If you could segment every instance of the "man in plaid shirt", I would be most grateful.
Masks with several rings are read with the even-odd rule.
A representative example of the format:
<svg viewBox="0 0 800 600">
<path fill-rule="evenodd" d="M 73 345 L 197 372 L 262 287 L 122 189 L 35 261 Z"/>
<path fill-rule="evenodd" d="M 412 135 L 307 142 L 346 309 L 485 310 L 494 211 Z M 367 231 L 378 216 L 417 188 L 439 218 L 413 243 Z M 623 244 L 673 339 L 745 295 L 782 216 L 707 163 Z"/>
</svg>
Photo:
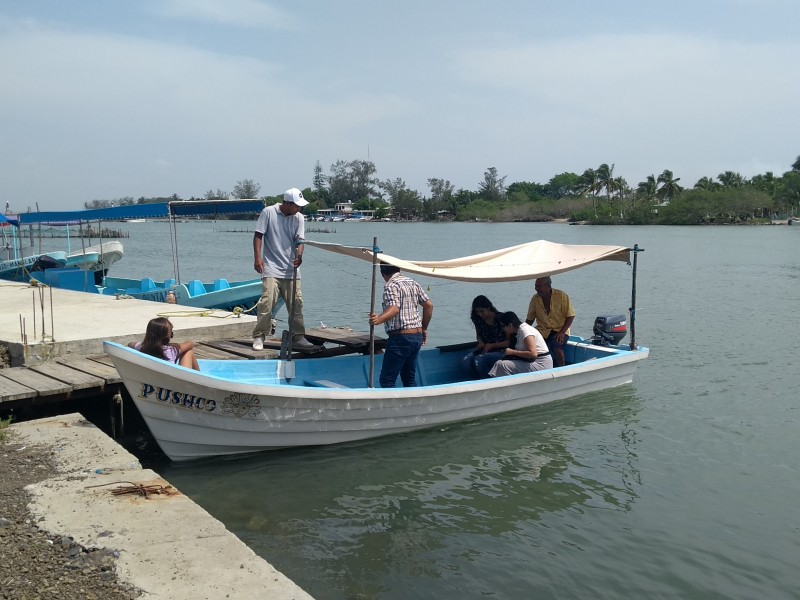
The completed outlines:
<svg viewBox="0 0 800 600">
<path fill-rule="evenodd" d="M 421 347 L 427 340 L 427 329 L 432 316 L 433 304 L 420 285 L 411 279 L 400 274 L 399 267 L 381 263 L 381 273 L 386 283 L 383 294 L 383 312 L 379 315 L 371 313 L 369 319 L 371 325 L 385 324 L 385 328 L 389 338 L 384 354 L 379 381 L 381 387 L 395 387 L 398 373 L 405 388 L 416 386 L 416 359 Z M 422 305 L 422 317 L 418 313 L 417 305 Z"/>
</svg>

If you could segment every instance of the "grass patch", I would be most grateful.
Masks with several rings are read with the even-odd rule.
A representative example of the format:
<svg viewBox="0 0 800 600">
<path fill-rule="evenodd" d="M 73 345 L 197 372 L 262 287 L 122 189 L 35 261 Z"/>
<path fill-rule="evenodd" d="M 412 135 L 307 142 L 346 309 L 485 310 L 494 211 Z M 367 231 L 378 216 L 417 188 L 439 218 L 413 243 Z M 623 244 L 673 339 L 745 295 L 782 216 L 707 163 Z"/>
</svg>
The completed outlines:
<svg viewBox="0 0 800 600">
<path fill-rule="evenodd" d="M 8 429 L 13 419 L 11 416 L 6 419 L 0 419 L 0 442 L 4 442 L 8 437 L 9 433 Z"/>
</svg>

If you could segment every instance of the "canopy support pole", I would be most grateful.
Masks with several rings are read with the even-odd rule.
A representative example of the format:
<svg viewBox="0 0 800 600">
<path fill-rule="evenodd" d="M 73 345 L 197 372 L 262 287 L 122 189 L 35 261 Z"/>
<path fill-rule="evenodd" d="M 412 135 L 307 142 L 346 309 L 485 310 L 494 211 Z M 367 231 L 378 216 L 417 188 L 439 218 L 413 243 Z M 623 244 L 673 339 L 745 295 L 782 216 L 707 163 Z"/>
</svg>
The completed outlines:
<svg viewBox="0 0 800 600">
<path fill-rule="evenodd" d="M 283 376 L 288 382 L 295 377 L 295 366 L 292 361 L 294 329 L 294 322 L 296 310 L 297 273 L 298 269 L 295 263 L 293 267 L 291 297 L 291 304 L 288 311 L 289 315 L 289 319 L 288 330 L 284 330 L 282 339 L 281 352 L 283 361 Z M 296 231 L 294 238 L 292 260 L 294 264 L 298 256 L 298 247 L 301 241 Z"/>
<path fill-rule="evenodd" d="M 171 205 L 169 205 L 168 212 L 168 219 L 170 228 L 171 244 L 173 263 L 173 269 L 176 282 L 179 284 L 181 283 L 177 247 L 178 244 L 177 239 L 177 232 L 175 222 L 175 217 L 173 213 Z"/>
<path fill-rule="evenodd" d="M 644 251 L 644 249 L 640 249 L 636 243 L 632 250 L 633 255 L 632 272 L 632 293 L 631 306 L 629 309 L 629 316 L 631 336 L 630 343 L 630 350 L 636 350 L 638 347 L 636 343 L 635 332 L 636 302 L 636 287 L 637 263 L 638 253 Z"/>
<path fill-rule="evenodd" d="M 376 280 L 377 267 L 378 263 L 377 258 L 377 254 L 379 250 L 377 246 L 377 237 L 373 238 L 371 293 L 370 315 L 375 312 L 375 302 Z M 369 377 L 368 388 L 374 388 L 375 339 L 374 326 L 370 321 L 369 339 L 370 349 Z"/>
</svg>

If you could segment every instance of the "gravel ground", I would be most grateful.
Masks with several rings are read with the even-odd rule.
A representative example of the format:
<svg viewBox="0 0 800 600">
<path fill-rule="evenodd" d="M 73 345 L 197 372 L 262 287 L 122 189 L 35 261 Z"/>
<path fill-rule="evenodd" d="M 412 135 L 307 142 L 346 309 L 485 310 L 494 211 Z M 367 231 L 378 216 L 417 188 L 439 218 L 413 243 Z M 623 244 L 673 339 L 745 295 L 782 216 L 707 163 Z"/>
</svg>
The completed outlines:
<svg viewBox="0 0 800 600">
<path fill-rule="evenodd" d="M 6 441 L 0 441 L 0 599 L 5 600 L 65 600 L 69 599 L 124 600 L 138 598 L 141 593 L 134 588 L 118 581 L 115 571 L 115 557 L 110 550 L 83 547 L 67 536 L 52 535 L 38 528 L 27 508 L 29 496 L 24 489 L 27 485 L 45 480 L 58 474 L 49 451 L 38 447 L 24 447 L 15 441 L 13 432 L 7 432 Z"/>
</svg>

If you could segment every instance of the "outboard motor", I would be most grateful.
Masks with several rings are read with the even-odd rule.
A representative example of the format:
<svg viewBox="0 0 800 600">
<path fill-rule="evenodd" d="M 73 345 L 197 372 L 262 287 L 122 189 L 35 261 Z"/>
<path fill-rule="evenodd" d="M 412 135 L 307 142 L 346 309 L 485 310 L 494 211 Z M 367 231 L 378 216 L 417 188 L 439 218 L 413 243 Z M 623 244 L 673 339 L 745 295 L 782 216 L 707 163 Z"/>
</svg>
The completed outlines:
<svg viewBox="0 0 800 600">
<path fill-rule="evenodd" d="M 48 269 L 57 268 L 61 266 L 60 263 L 51 257 L 46 255 L 42 255 L 32 264 L 29 270 L 32 272 L 44 271 Z"/>
<path fill-rule="evenodd" d="M 627 323 L 625 315 L 602 315 L 595 318 L 593 330 L 594 337 L 591 338 L 591 343 L 595 345 L 607 346 L 612 345 L 618 345 L 627 333 Z"/>
</svg>

